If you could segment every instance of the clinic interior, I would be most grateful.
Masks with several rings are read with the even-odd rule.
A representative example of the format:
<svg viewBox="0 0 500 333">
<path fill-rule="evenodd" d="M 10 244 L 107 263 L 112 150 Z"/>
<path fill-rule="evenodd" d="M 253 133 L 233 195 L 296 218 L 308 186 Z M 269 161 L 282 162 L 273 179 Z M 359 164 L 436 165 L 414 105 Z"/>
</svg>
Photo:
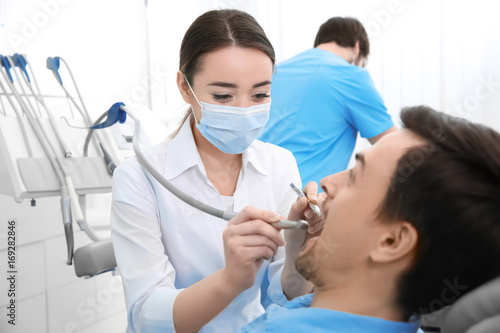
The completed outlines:
<svg viewBox="0 0 500 333">
<path fill-rule="evenodd" d="M 207 10 L 219 8 L 234 8 L 246 11 L 255 17 L 263 28 L 274 46 L 278 63 L 310 47 L 320 24 L 331 16 L 352 16 L 358 18 L 367 29 L 371 47 L 367 68 L 395 123 L 399 126 L 399 111 L 405 106 L 423 104 L 500 130 L 500 115 L 493 105 L 500 105 L 500 40 L 499 1 L 405 0 L 377 0 L 337 1 L 315 0 L 194 0 L 172 1 L 148 0 L 28 0 L 24 1 L 0 0 L 0 54 L 26 53 L 47 102 L 72 122 L 67 99 L 52 74 L 45 67 L 47 57 L 61 56 L 70 66 L 92 119 L 96 118 L 118 100 L 134 109 L 149 110 L 145 122 L 151 142 L 158 142 L 175 129 L 182 115 L 183 102 L 176 86 L 180 44 L 184 33 L 194 19 Z M 67 266 L 66 240 L 61 220 L 60 197 L 52 196 L 14 201 L 12 196 L 0 193 L 0 262 L 3 270 L 6 265 L 7 249 L 6 220 L 17 220 L 17 246 L 18 270 L 17 289 L 18 323 L 14 331 L 4 320 L 0 320 L 0 332 L 124 332 L 126 328 L 126 311 L 120 277 L 109 273 L 101 274 L 90 279 L 76 278 L 73 266 Z M 101 237 L 108 237 L 110 193 L 88 195 L 86 206 L 88 224 L 96 226 Z M 75 249 L 91 242 L 87 235 L 75 227 Z M 8 301 L 3 291 L 8 289 L 8 282 L 3 276 L 0 280 L 0 308 L 6 307 Z M 370 144 L 359 139 L 354 151 L 359 151 Z"/>
</svg>

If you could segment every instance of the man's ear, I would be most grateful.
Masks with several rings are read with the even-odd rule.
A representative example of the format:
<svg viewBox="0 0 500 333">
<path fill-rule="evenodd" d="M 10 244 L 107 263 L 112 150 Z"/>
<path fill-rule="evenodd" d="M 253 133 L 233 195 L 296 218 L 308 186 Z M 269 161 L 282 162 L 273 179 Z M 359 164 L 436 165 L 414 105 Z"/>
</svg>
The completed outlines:
<svg viewBox="0 0 500 333">
<path fill-rule="evenodd" d="M 182 96 L 182 97 L 186 103 L 191 104 L 191 92 L 188 85 L 185 77 L 182 71 L 179 70 L 177 73 L 176 80 L 177 85 Z"/>
<path fill-rule="evenodd" d="M 406 256 L 413 256 L 417 246 L 418 240 L 418 232 L 412 224 L 403 221 L 401 222 L 391 222 L 387 225 L 384 226 L 384 232 L 382 232 L 375 247 L 370 253 L 370 257 L 373 262 L 384 263 L 394 262 Z"/>
<path fill-rule="evenodd" d="M 358 57 L 360 52 L 359 41 L 356 41 L 354 48 L 355 54 L 356 54 L 356 58 Z"/>
</svg>

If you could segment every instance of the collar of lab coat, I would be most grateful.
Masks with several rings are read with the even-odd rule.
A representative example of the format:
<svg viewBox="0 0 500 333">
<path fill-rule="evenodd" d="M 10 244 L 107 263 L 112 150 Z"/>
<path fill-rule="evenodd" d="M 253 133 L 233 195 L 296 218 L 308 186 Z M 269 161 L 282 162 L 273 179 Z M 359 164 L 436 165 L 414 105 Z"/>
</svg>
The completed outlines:
<svg viewBox="0 0 500 333">
<path fill-rule="evenodd" d="M 190 168 L 197 166 L 202 174 L 206 176 L 206 171 L 203 164 L 195 143 L 190 124 L 191 122 L 191 116 L 185 122 L 176 136 L 170 143 L 166 157 L 166 166 L 165 175 L 166 179 L 170 180 L 178 176 Z M 258 158 L 259 148 L 259 144 L 264 144 L 256 140 L 242 155 L 242 172 L 246 174 L 249 164 L 258 172 L 264 175 L 268 175 L 269 173 L 262 164 Z"/>
</svg>

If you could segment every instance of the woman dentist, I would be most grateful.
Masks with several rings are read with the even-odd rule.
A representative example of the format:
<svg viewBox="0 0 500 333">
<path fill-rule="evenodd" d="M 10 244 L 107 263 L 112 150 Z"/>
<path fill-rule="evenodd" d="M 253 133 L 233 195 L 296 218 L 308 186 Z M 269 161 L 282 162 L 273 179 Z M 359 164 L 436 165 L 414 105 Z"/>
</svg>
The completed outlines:
<svg viewBox="0 0 500 333">
<path fill-rule="evenodd" d="M 270 295 L 283 297 L 280 269 L 283 265 L 283 255 L 277 249 L 284 244 L 284 239 L 272 223 L 287 215 L 297 197 L 288 185 L 292 182 L 301 184 L 296 161 L 288 150 L 255 140 L 268 120 L 271 99 L 270 88 L 275 59 L 274 50 L 262 29 L 252 16 L 236 10 L 214 10 L 206 13 L 197 18 L 185 34 L 180 51 L 180 67 L 176 80 L 182 97 L 191 107 L 174 137 L 144 152 L 147 159 L 173 184 L 198 200 L 223 210 L 240 211 L 249 205 L 275 212 L 266 219 L 242 223 L 243 219 L 234 218 L 229 223 L 199 211 L 179 200 L 145 172 L 134 157 L 125 161 L 114 171 L 111 221 L 114 250 L 125 291 L 129 332 L 234 332 L 264 312 L 260 302 L 260 286 L 269 265 Z M 303 235 L 294 238 L 303 240 Z"/>
</svg>

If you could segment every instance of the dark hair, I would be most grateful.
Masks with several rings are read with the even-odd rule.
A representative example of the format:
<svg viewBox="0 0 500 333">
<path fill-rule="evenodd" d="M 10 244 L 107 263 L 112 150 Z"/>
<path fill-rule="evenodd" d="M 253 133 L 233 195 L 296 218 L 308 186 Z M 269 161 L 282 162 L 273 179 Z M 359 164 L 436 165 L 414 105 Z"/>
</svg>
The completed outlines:
<svg viewBox="0 0 500 333">
<path fill-rule="evenodd" d="M 442 113 L 425 106 L 418 106 L 402 110 L 401 118 L 405 127 L 428 141 L 426 145 L 411 149 L 401 157 L 387 193 L 380 208 L 380 216 L 390 221 L 403 220 L 412 224 L 418 232 L 417 254 L 410 268 L 400 276 L 397 288 L 397 304 L 407 320 L 411 315 L 432 312 L 452 303 L 469 291 L 500 274 L 500 134 L 487 127 Z"/>
<path fill-rule="evenodd" d="M 225 47 L 234 46 L 245 48 L 251 48 L 259 50 L 268 55 L 272 62 L 273 68 L 275 64 L 275 53 L 272 45 L 262 28 L 252 16 L 245 12 L 233 9 L 224 9 L 220 10 L 213 10 L 206 12 L 197 18 L 191 25 L 186 32 L 181 44 L 179 70 L 183 72 L 190 84 L 194 86 L 194 75 L 202 69 L 204 55 L 208 53 Z M 188 111 L 181 122 L 182 125 L 186 121 L 190 114 Z M 171 138 L 175 137 L 180 130 L 180 126 L 170 137 Z"/>
<path fill-rule="evenodd" d="M 359 41 L 360 56 L 366 58 L 368 57 L 370 49 L 368 37 L 363 25 L 357 19 L 348 17 L 333 17 L 323 23 L 319 29 L 314 44 L 314 48 L 323 43 L 335 42 L 342 47 L 354 47 L 357 41 Z"/>
<path fill-rule="evenodd" d="M 230 9 L 208 11 L 197 18 L 191 25 L 185 34 L 181 44 L 179 69 L 183 72 L 192 85 L 194 74 L 201 69 L 204 55 L 208 53 L 224 47 L 233 46 L 245 48 L 252 48 L 260 50 L 269 56 L 274 67 L 275 61 L 275 53 L 273 48 L 264 31 L 255 19 L 247 13 L 242 11 Z"/>
</svg>

